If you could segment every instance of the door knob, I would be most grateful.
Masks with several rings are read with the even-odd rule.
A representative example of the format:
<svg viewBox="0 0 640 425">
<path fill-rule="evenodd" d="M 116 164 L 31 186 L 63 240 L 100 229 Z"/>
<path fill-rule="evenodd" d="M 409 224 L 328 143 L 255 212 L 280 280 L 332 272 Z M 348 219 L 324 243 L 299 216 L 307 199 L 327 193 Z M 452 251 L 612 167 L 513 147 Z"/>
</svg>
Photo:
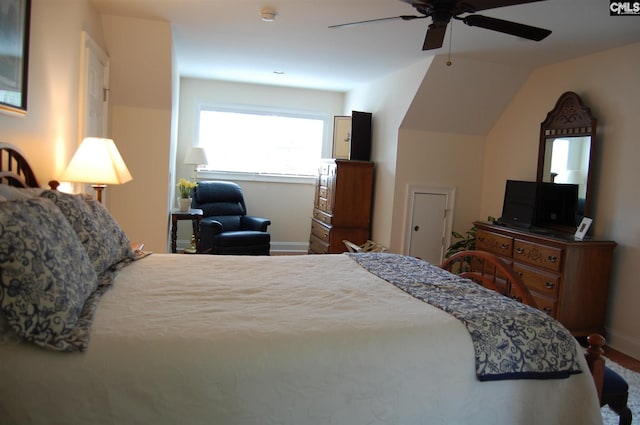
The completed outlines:
<svg viewBox="0 0 640 425">
<path fill-rule="evenodd" d="M 420 227 L 417 225 L 414 227 L 414 231 L 419 231 Z"/>
</svg>

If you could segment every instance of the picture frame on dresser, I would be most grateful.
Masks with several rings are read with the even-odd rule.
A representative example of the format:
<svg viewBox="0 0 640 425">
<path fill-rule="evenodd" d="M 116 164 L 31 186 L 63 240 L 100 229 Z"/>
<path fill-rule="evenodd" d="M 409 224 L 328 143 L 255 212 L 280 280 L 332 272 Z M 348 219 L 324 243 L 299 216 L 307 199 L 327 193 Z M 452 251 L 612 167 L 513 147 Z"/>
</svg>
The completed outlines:
<svg viewBox="0 0 640 425">
<path fill-rule="evenodd" d="M 29 45 L 31 0 L 0 0 L 0 46 L 4 46 L 0 54 L 0 112 L 10 115 L 25 115 L 27 111 L 27 96 Z"/>
<path fill-rule="evenodd" d="M 350 159 L 351 141 L 351 116 L 334 116 L 333 148 L 332 153 L 332 157 L 336 159 Z"/>
<path fill-rule="evenodd" d="M 575 239 L 579 240 L 583 240 L 589 229 L 591 225 L 592 221 L 592 219 L 584 216 L 580 224 L 577 228 L 575 235 L 574 234 Z"/>
</svg>

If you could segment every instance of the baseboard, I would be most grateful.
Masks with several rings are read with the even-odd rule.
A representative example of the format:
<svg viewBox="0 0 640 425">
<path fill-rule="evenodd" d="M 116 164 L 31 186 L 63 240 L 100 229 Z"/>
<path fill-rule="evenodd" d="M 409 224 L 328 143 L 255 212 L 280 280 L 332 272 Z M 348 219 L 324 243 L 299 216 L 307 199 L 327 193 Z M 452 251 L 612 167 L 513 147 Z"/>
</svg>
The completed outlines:
<svg viewBox="0 0 640 425">
<path fill-rule="evenodd" d="M 640 360 L 640 341 L 634 338 L 629 337 L 623 333 L 607 329 L 607 345 L 616 350 L 627 355 Z"/>
<path fill-rule="evenodd" d="M 270 254 L 275 255 L 294 255 L 307 254 L 309 247 L 309 242 L 271 242 Z"/>
<path fill-rule="evenodd" d="M 270 253 L 273 255 L 295 255 L 306 254 L 308 253 L 309 243 L 307 242 L 273 242 L 272 240 L 271 244 Z M 176 240 L 177 251 L 183 251 L 185 248 L 190 247 L 190 241 L 186 240 Z"/>
</svg>

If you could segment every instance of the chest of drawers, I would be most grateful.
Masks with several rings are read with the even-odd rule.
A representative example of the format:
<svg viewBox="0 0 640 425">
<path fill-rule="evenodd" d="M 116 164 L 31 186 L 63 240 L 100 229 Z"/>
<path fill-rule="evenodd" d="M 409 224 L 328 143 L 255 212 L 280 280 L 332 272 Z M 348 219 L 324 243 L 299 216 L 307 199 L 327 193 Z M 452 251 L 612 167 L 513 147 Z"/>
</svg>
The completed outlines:
<svg viewBox="0 0 640 425">
<path fill-rule="evenodd" d="M 546 235 L 476 221 L 476 249 L 497 254 L 518 273 L 536 301 L 539 308 L 558 320 L 577 336 L 585 336 L 593 332 L 604 334 L 604 326 L 615 242 L 602 240 L 574 240 L 572 236 Z"/>
<path fill-rule="evenodd" d="M 309 253 L 340 253 L 346 251 L 346 247 L 342 241 L 346 239 L 360 245 L 369 240 L 373 181 L 373 163 L 368 161 L 357 161 L 349 160 L 330 159 L 322 161 L 318 174 L 311 227 Z"/>
</svg>

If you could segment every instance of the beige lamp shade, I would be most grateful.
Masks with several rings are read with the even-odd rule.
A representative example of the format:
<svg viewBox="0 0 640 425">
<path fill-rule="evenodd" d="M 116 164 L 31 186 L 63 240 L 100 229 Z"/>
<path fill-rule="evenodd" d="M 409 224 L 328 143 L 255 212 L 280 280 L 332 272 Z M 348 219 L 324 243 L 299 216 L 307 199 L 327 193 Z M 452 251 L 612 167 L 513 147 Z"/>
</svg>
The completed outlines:
<svg viewBox="0 0 640 425">
<path fill-rule="evenodd" d="M 208 162 L 205 149 L 201 147 L 190 147 L 185 157 L 184 163 L 194 165 L 207 165 Z"/>
<path fill-rule="evenodd" d="M 113 140 L 104 138 L 89 137 L 85 138 L 71 160 L 61 179 L 63 181 L 74 182 L 95 183 L 103 185 L 110 184 L 123 184 L 133 179 L 123 160 Z"/>
</svg>

